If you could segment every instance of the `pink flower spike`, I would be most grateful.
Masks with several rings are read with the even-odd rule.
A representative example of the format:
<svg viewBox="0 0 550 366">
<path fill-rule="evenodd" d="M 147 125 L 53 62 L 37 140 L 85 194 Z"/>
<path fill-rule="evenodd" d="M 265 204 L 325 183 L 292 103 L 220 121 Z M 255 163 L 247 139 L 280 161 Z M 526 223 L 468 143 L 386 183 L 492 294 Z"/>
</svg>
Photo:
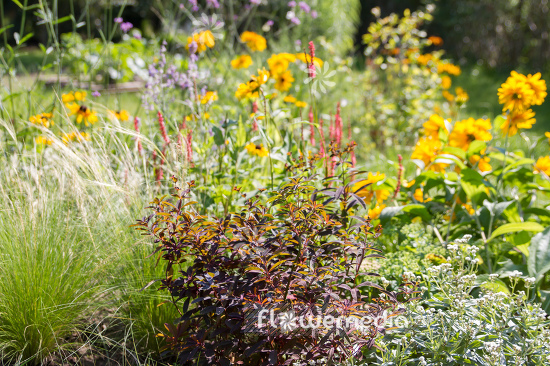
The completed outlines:
<svg viewBox="0 0 550 366">
<path fill-rule="evenodd" d="M 312 107 L 310 107 L 309 116 L 308 114 L 310 125 L 310 142 L 312 146 L 316 146 L 315 133 L 314 118 Z"/>
<path fill-rule="evenodd" d="M 164 122 L 164 118 L 161 112 L 159 110 L 158 115 L 158 119 L 160 131 L 162 136 L 164 140 L 167 145 L 171 142 L 170 141 L 167 134 L 166 129 Z"/>
<path fill-rule="evenodd" d="M 312 40 L 309 43 L 309 48 L 310 52 L 311 62 L 308 66 L 309 72 L 309 77 L 313 79 L 314 78 L 316 77 L 316 72 L 314 60 L 315 56 L 315 46 Z"/>
</svg>

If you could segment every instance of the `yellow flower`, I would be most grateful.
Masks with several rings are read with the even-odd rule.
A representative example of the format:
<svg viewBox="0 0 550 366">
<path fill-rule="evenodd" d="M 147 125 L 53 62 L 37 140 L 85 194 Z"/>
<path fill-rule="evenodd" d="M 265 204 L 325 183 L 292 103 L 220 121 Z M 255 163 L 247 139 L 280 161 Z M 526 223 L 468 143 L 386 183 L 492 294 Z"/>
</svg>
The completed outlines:
<svg viewBox="0 0 550 366">
<path fill-rule="evenodd" d="M 85 101 L 87 93 L 84 91 L 78 91 L 74 93 L 74 99 L 77 101 Z"/>
<path fill-rule="evenodd" d="M 529 74 L 525 79 L 526 83 L 530 86 L 534 93 L 532 100 L 532 105 L 541 105 L 544 101 L 544 100 L 547 95 L 547 91 L 546 82 L 541 79 L 541 74 L 540 72 L 533 75 Z"/>
<path fill-rule="evenodd" d="M 237 91 L 236 90 L 235 96 L 240 100 L 247 98 L 251 99 L 255 99 L 259 97 L 259 84 L 255 81 L 252 80 L 248 82 L 240 84 Z"/>
<path fill-rule="evenodd" d="M 439 163 L 433 165 L 433 162 L 440 153 L 442 148 L 442 144 L 440 140 L 432 137 L 433 136 L 428 136 L 420 139 L 417 143 L 411 157 L 414 159 L 421 160 L 424 164 L 427 169 L 439 172 L 443 171 L 447 165 Z"/>
<path fill-rule="evenodd" d="M 458 88 L 455 88 L 456 97 L 456 101 L 458 104 L 462 104 L 468 101 L 469 100 L 469 96 L 468 95 L 464 90 L 464 89 L 460 87 L 456 87 Z"/>
<path fill-rule="evenodd" d="M 217 92 L 209 91 L 204 94 L 206 95 L 200 95 L 199 98 L 201 104 L 206 104 L 211 101 L 216 101 L 218 100 L 218 96 Z"/>
<path fill-rule="evenodd" d="M 242 42 L 246 43 L 247 45 L 251 51 L 262 51 L 266 49 L 266 39 L 262 36 L 256 33 L 248 31 L 246 31 L 242 33 L 240 37 Z"/>
<path fill-rule="evenodd" d="M 422 65 L 426 66 L 433 58 L 432 54 L 425 54 L 423 55 L 419 55 L 417 58 L 417 62 Z"/>
<path fill-rule="evenodd" d="M 449 137 L 449 144 L 453 147 L 458 147 L 466 151 L 472 141 L 477 140 L 484 141 L 488 141 L 492 139 L 492 136 L 490 132 L 491 128 L 491 122 L 487 119 L 481 119 L 467 118 L 469 119 L 456 122 Z"/>
<path fill-rule="evenodd" d="M 501 86 L 498 90 L 499 103 L 504 105 L 503 107 L 503 111 L 507 110 L 511 112 L 519 111 L 523 111 L 529 108 L 532 104 L 535 93 L 528 82 L 525 76 L 514 71 L 512 71 L 510 77 Z"/>
<path fill-rule="evenodd" d="M 66 94 L 62 94 L 62 102 L 66 104 L 75 101 L 85 101 L 87 93 L 84 91 L 78 91 L 74 92 L 70 92 Z"/>
<path fill-rule="evenodd" d="M 443 97 L 449 101 L 449 102 L 453 102 L 454 100 L 454 95 L 450 93 L 446 90 L 445 89 L 442 93 Z"/>
<path fill-rule="evenodd" d="M 549 140 L 548 141 L 550 145 L 550 132 L 546 132 L 545 135 Z"/>
<path fill-rule="evenodd" d="M 265 67 L 260 70 L 259 68 L 258 71 L 258 76 L 251 75 L 251 79 L 257 82 L 259 84 L 257 85 L 262 85 L 266 83 L 269 79 L 270 75 L 270 72 L 265 69 Z"/>
<path fill-rule="evenodd" d="M 492 166 L 489 164 L 490 160 L 490 158 L 486 156 L 481 157 L 480 155 L 474 155 L 469 158 L 470 163 L 473 165 L 477 164 L 478 169 L 482 172 L 487 172 L 492 170 Z M 482 150 L 482 154 L 486 153 Z"/>
<path fill-rule="evenodd" d="M 75 100 L 74 93 L 72 92 L 66 94 L 62 94 L 62 102 L 65 103 L 73 102 Z"/>
<path fill-rule="evenodd" d="M 267 60 L 271 73 L 274 75 L 280 74 L 286 71 L 288 67 L 290 62 L 295 62 L 296 58 L 293 54 L 287 53 L 281 53 L 279 54 L 274 54 Z"/>
<path fill-rule="evenodd" d="M 440 129 L 444 129 L 445 127 L 445 123 L 443 118 L 436 114 L 432 114 L 434 115 L 431 115 L 428 121 L 427 121 L 423 124 L 424 130 L 424 134 L 428 136 L 432 136 L 434 138 L 438 138 Z"/>
<path fill-rule="evenodd" d="M 266 157 L 269 155 L 269 151 L 261 144 L 257 145 L 253 143 L 251 143 L 245 146 L 245 147 L 249 154 L 251 155 L 255 155 L 261 157 Z"/>
<path fill-rule="evenodd" d="M 290 103 L 294 103 L 298 100 L 296 98 L 291 95 L 286 96 L 283 100 L 285 102 Z M 550 134 L 550 132 L 547 133 Z M 550 135 L 549 138 L 550 140 Z"/>
<path fill-rule="evenodd" d="M 231 66 L 235 69 L 247 68 L 251 66 L 253 62 L 252 61 L 251 57 L 248 55 L 243 55 L 239 56 L 235 59 L 231 61 Z"/>
<path fill-rule="evenodd" d="M 76 119 L 77 123 L 81 123 L 84 121 L 85 125 L 94 124 L 98 119 L 96 113 L 84 105 L 80 105 L 76 103 L 72 103 L 66 106 L 70 109 L 70 115 L 76 115 Z"/>
<path fill-rule="evenodd" d="M 191 114 L 186 116 L 185 117 L 186 121 L 190 122 L 191 121 L 195 121 L 197 119 L 197 115 L 195 114 Z M 210 114 L 208 112 L 204 112 L 202 115 L 203 118 L 207 120 L 208 119 L 210 118 Z"/>
<path fill-rule="evenodd" d="M 295 55 L 297 59 L 305 63 L 310 64 L 311 64 L 311 56 L 308 54 L 301 52 L 303 53 L 298 53 Z M 320 59 L 316 57 L 314 57 L 313 61 L 316 66 L 318 67 L 322 67 L 323 65 L 323 61 Z"/>
<path fill-rule="evenodd" d="M 523 111 L 515 111 L 509 114 L 505 122 L 501 125 L 501 129 L 505 135 L 513 136 L 517 133 L 519 128 L 526 129 L 530 129 L 536 121 L 534 117 L 535 113 L 530 109 Z"/>
<path fill-rule="evenodd" d="M 463 204 L 462 207 L 470 214 L 468 215 L 473 215 L 475 212 L 475 210 L 471 205 L 467 204 Z"/>
<path fill-rule="evenodd" d="M 62 140 L 66 145 L 70 142 L 77 142 L 90 141 L 90 137 L 88 133 L 84 132 L 72 132 L 68 134 L 65 133 L 62 138 Z"/>
<path fill-rule="evenodd" d="M 128 111 L 124 110 L 120 110 L 116 111 L 110 111 L 110 113 L 120 121 L 128 121 L 130 118 Z"/>
<path fill-rule="evenodd" d="M 548 176 L 550 176 L 550 156 L 546 156 L 544 157 L 540 157 L 537 161 L 535 165 L 534 173 L 538 173 L 543 172 Z"/>
<path fill-rule="evenodd" d="M 438 66 L 437 71 L 439 74 L 446 73 L 451 75 L 458 76 L 461 74 L 461 70 L 459 66 L 449 63 L 439 63 Z"/>
<path fill-rule="evenodd" d="M 414 193 L 413 196 L 415 200 L 422 203 L 423 202 L 428 202 L 432 200 L 432 198 L 430 198 L 424 199 L 424 194 L 421 188 L 417 188 Z"/>
<path fill-rule="evenodd" d="M 441 79 L 441 85 L 443 89 L 449 89 L 451 87 L 452 83 L 452 81 L 450 77 L 445 75 Z"/>
<path fill-rule="evenodd" d="M 385 189 L 374 189 L 375 184 L 386 178 L 385 177 L 385 174 L 378 172 L 375 173 L 369 172 L 366 179 L 364 179 L 354 184 L 351 190 L 366 201 L 364 202 L 371 202 L 371 201 L 375 195 L 378 203 L 385 201 L 390 195 L 390 191 Z"/>
<path fill-rule="evenodd" d="M 378 219 L 382 211 L 386 206 L 387 205 L 382 204 L 381 205 L 377 205 L 373 208 L 368 210 L 368 217 L 370 217 L 372 219 Z"/>
<path fill-rule="evenodd" d="M 275 83 L 275 88 L 280 91 L 287 91 L 292 85 L 292 81 L 293 83 L 295 79 L 292 76 L 292 75 L 289 69 L 287 71 L 281 74 L 276 75 L 275 78 L 276 82 Z"/>
<path fill-rule="evenodd" d="M 35 140 L 36 144 L 47 145 L 51 145 L 53 142 L 53 140 L 49 138 L 41 136 L 37 136 Z"/>
<path fill-rule="evenodd" d="M 43 113 L 33 116 L 32 115 L 29 119 L 30 122 L 36 125 L 41 125 L 47 128 L 51 127 L 50 126 L 50 125 L 54 125 L 54 123 L 52 119 L 53 115 L 52 113 Z"/>
<path fill-rule="evenodd" d="M 197 45 L 197 52 L 200 53 L 204 52 L 208 48 L 213 48 L 215 45 L 215 39 L 210 29 L 202 32 L 192 34 L 192 37 L 188 37 L 188 44 L 186 45 L 186 49 L 189 49 L 189 47 L 194 41 Z"/>
<path fill-rule="evenodd" d="M 307 103 L 303 101 L 298 101 L 298 99 L 295 103 L 296 107 L 300 108 L 304 108 L 307 107 L 308 104 Z"/>
</svg>

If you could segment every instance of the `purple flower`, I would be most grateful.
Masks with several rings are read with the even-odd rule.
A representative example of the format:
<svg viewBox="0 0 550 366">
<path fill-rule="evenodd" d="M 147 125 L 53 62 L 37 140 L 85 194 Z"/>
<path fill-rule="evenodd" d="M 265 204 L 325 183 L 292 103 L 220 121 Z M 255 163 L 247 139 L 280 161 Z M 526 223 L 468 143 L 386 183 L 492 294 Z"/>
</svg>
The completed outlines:
<svg viewBox="0 0 550 366">
<path fill-rule="evenodd" d="M 267 25 L 270 27 L 274 25 L 274 21 L 273 20 L 269 20 L 266 22 L 266 26 Z"/>
<path fill-rule="evenodd" d="M 93 91 L 92 94 L 92 96 L 96 97 L 100 97 L 101 95 L 99 91 Z"/>
<path fill-rule="evenodd" d="M 196 42 L 194 41 L 189 44 L 189 50 L 190 54 L 195 54 L 197 52 L 198 48 L 198 46 Z"/>
<path fill-rule="evenodd" d="M 299 18 L 295 17 L 294 17 L 290 19 L 291 22 L 297 25 L 301 24 L 301 22 Z"/>
<path fill-rule="evenodd" d="M 142 38 L 141 32 L 140 34 L 138 31 L 135 31 L 133 34 L 134 38 L 138 40 L 141 40 Z"/>
<path fill-rule="evenodd" d="M 294 7 L 296 6 L 296 2 L 294 1 L 290 1 L 288 4 L 289 7 Z"/>
<path fill-rule="evenodd" d="M 315 19 L 319 16 L 318 15 L 317 11 L 314 10 L 310 12 L 312 13 L 310 14 L 313 19 Z"/>
<path fill-rule="evenodd" d="M 118 17 L 114 19 L 115 24 L 116 23 L 120 23 L 119 24 L 123 22 L 123 19 L 120 17 Z"/>
<path fill-rule="evenodd" d="M 302 44 L 301 39 L 300 41 L 299 39 L 295 41 L 295 43 L 297 46 L 301 46 L 301 42 Z"/>
<path fill-rule="evenodd" d="M 253 5 L 259 5 L 261 4 L 261 0 L 250 0 L 250 3 Z"/>
<path fill-rule="evenodd" d="M 220 5 L 218 1 L 219 0 L 206 0 L 207 2 L 207 6 L 209 7 L 213 7 L 217 9 L 221 6 Z"/>
<path fill-rule="evenodd" d="M 122 32 L 126 33 L 131 29 L 133 28 L 133 24 L 129 22 L 125 22 L 121 24 L 120 27 L 122 31 Z"/>
<path fill-rule="evenodd" d="M 189 2 L 192 6 L 192 11 L 198 11 L 199 9 L 198 5 L 197 0 L 189 0 Z"/>
<path fill-rule="evenodd" d="M 304 1 L 300 1 L 299 4 L 299 6 L 304 12 L 309 13 L 311 10 L 310 6 L 306 3 Z"/>
</svg>

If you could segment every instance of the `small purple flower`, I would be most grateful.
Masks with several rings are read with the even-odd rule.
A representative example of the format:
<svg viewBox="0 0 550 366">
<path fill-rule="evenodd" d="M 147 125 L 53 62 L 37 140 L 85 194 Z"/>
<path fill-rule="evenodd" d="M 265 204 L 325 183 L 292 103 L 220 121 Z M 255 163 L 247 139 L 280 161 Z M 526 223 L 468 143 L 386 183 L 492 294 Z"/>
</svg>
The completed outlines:
<svg viewBox="0 0 550 366">
<path fill-rule="evenodd" d="M 218 9 L 220 6 L 219 2 L 217 1 L 219 0 L 206 0 L 207 4 L 208 7 L 212 7 Z"/>
<path fill-rule="evenodd" d="M 198 46 L 196 42 L 194 41 L 189 44 L 189 50 L 190 54 L 195 54 L 197 52 L 198 48 Z"/>
<path fill-rule="evenodd" d="M 114 19 L 114 22 L 119 24 L 123 22 L 123 19 L 120 17 L 118 17 Z"/>
<path fill-rule="evenodd" d="M 189 0 L 189 2 L 192 6 L 192 11 L 198 11 L 199 9 L 198 5 L 197 0 Z"/>
<path fill-rule="evenodd" d="M 272 20 L 268 20 L 266 23 L 266 25 L 270 27 L 274 25 L 274 21 Z"/>
<path fill-rule="evenodd" d="M 301 46 L 302 43 L 301 40 L 300 41 L 299 39 L 295 41 L 295 43 L 297 46 Z"/>
<path fill-rule="evenodd" d="M 141 40 L 142 38 L 141 32 L 140 34 L 138 31 L 135 31 L 133 34 L 134 38 L 138 40 Z"/>
<path fill-rule="evenodd" d="M 296 6 L 296 2 L 294 1 L 290 1 L 288 4 L 289 7 L 294 7 Z"/>
<path fill-rule="evenodd" d="M 315 19 L 319 16 L 318 15 L 317 11 L 314 10 L 310 12 L 312 13 L 310 14 L 313 19 Z"/>
<path fill-rule="evenodd" d="M 299 18 L 295 17 L 294 17 L 290 19 L 291 22 L 297 25 L 301 24 L 301 22 Z"/>
<path fill-rule="evenodd" d="M 259 5 L 261 4 L 261 0 L 250 0 L 250 3 L 253 5 Z"/>
<path fill-rule="evenodd" d="M 92 94 L 92 96 L 96 97 L 100 97 L 101 95 L 99 91 L 93 91 Z"/>
<path fill-rule="evenodd" d="M 304 1 L 300 1 L 298 5 L 299 5 L 299 6 L 304 12 L 309 13 L 311 10 L 310 6 L 306 3 Z"/>
<path fill-rule="evenodd" d="M 126 33 L 131 29 L 133 28 L 133 24 L 129 22 L 123 22 L 120 26 L 122 32 Z"/>
</svg>

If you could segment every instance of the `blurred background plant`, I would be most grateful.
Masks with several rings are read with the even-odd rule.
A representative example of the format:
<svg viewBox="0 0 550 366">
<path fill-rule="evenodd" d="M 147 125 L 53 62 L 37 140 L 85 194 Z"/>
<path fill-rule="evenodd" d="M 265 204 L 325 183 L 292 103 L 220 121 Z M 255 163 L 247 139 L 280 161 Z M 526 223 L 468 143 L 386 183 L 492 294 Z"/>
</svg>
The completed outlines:
<svg viewBox="0 0 550 366">
<path fill-rule="evenodd" d="M 261 190 L 276 190 L 288 182 L 294 169 L 315 158 L 326 189 L 335 190 L 331 175 L 349 171 L 359 177 L 345 189 L 355 204 L 340 209 L 385 227 L 379 244 L 388 259 L 369 258 L 362 267 L 383 276 L 363 279 L 395 291 L 405 276 L 426 277 L 432 267 L 451 263 L 453 242 L 469 233 L 472 245 L 479 245 L 473 270 L 479 278 L 493 276 L 489 286 L 471 286 L 464 290 L 469 302 L 485 296 L 480 287 L 506 292 L 502 307 L 520 302 L 517 310 L 550 309 L 549 245 L 548 240 L 550 173 L 548 107 L 546 96 L 548 23 L 546 1 L 475 2 L 373 1 L 150 1 L 131 2 L 87 1 L 1 1 L 0 5 L 0 125 L 1 162 L 6 168 L 1 180 L 0 241 L 0 357 L 11 362 L 29 363 L 62 362 L 90 357 L 99 362 L 109 359 L 128 364 L 173 363 L 174 355 L 163 352 L 163 338 L 156 336 L 178 317 L 154 284 L 140 292 L 142 287 L 166 274 L 148 256 L 155 248 L 128 228 L 150 200 L 167 195 L 171 176 L 197 183 L 193 196 L 199 214 L 224 218 Z M 520 301 L 519 276 L 530 281 L 529 303 Z M 437 337 L 425 327 L 415 333 L 422 342 L 435 342 Z M 423 350 L 439 363 L 436 342 Z M 430 300 L 421 305 L 427 309 L 449 307 L 443 304 Z M 391 354 L 404 340 L 381 344 Z M 350 158 L 340 162 L 336 150 L 347 149 Z M 470 320 L 487 310 L 472 306 Z M 468 344 L 478 355 L 482 343 Z M 418 350 L 405 356 L 417 363 Z M 411 317 L 419 316 L 414 304 L 410 306 Z M 376 286 L 368 296 L 381 295 Z M 465 320 L 449 314 L 458 325 Z M 530 334 L 543 337 L 539 327 Z M 487 343 L 497 336 L 489 331 Z"/>
</svg>

